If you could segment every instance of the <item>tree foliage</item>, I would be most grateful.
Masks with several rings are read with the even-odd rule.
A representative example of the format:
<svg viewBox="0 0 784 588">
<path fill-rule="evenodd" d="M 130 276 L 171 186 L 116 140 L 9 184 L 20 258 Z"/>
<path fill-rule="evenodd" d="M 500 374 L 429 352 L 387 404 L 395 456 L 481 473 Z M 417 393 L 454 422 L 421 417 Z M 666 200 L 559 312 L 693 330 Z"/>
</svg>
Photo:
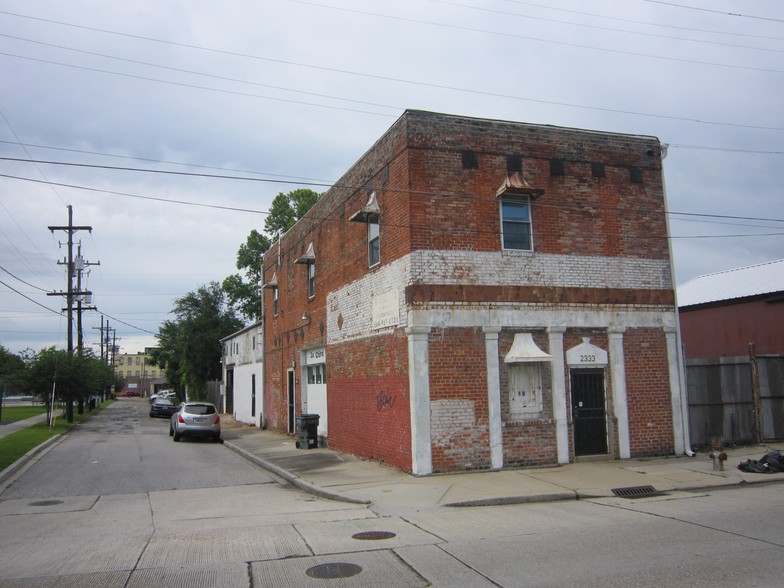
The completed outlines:
<svg viewBox="0 0 784 588">
<path fill-rule="evenodd" d="M 159 330 L 158 345 L 150 354 L 149 362 L 164 370 L 167 383 L 174 388 L 179 398 L 184 398 L 186 386 L 191 398 L 205 399 L 208 380 L 221 380 L 221 361 L 222 353 L 220 339 L 242 328 L 243 324 L 234 311 L 227 306 L 225 294 L 217 282 L 210 283 L 175 300 L 174 312 L 175 320 L 165 321 Z"/>
<path fill-rule="evenodd" d="M 90 350 L 82 350 L 70 355 L 66 350 L 59 350 L 53 347 L 43 349 L 29 358 L 26 373 L 26 385 L 28 390 L 46 404 L 50 404 L 52 395 L 66 403 L 67 418 L 70 423 L 73 419 L 72 407 L 74 402 L 82 404 L 93 395 L 103 394 L 115 382 L 116 378 L 112 368 L 99 358 Z"/>
<path fill-rule="evenodd" d="M 253 229 L 238 250 L 236 266 L 240 272 L 229 276 L 223 280 L 222 288 L 227 297 L 228 304 L 248 320 L 255 321 L 261 318 L 261 268 L 263 255 L 272 245 L 273 240 L 285 232 L 317 202 L 321 194 L 309 189 L 298 189 L 285 194 L 281 192 L 274 198 L 264 225 L 265 235 Z"/>
<path fill-rule="evenodd" d="M 12 391 L 22 391 L 26 385 L 26 365 L 22 357 L 12 353 L 0 344 L 0 385 L 5 385 L 9 393 Z"/>
</svg>

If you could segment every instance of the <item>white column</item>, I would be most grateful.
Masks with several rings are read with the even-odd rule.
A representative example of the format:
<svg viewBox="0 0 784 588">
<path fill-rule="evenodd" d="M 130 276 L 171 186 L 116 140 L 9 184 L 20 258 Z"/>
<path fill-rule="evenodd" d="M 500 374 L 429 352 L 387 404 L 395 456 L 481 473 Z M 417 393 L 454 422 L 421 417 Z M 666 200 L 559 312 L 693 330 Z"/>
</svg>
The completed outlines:
<svg viewBox="0 0 784 588">
<path fill-rule="evenodd" d="M 429 351 L 428 346 L 430 327 L 413 326 L 406 329 L 408 340 L 409 384 L 411 431 L 412 471 L 413 475 L 427 475 L 432 474 L 432 451 L 430 413 L 429 368 Z"/>
<path fill-rule="evenodd" d="M 486 344 L 488 409 L 488 419 L 491 465 L 493 469 L 503 469 L 503 437 L 500 390 L 500 376 L 498 339 L 501 328 L 493 326 L 483 328 L 485 334 Z"/>
<path fill-rule="evenodd" d="M 611 327 L 608 331 L 610 364 L 614 413 L 617 422 L 619 449 L 619 456 L 622 460 L 631 458 L 627 395 L 623 339 L 624 327 Z"/>
<path fill-rule="evenodd" d="M 675 452 L 676 455 L 683 455 L 686 451 L 686 446 L 683 415 L 682 400 L 682 393 L 680 373 L 680 365 L 677 340 L 677 333 L 675 327 L 665 327 L 664 331 L 666 337 L 671 397 L 673 428 Z"/>
<path fill-rule="evenodd" d="M 560 326 L 548 327 L 549 347 L 549 353 L 552 357 L 551 368 L 551 384 L 553 403 L 553 417 L 556 423 L 557 456 L 559 464 L 568 464 L 570 460 L 569 449 L 568 421 L 563 336 L 566 328 Z"/>
</svg>

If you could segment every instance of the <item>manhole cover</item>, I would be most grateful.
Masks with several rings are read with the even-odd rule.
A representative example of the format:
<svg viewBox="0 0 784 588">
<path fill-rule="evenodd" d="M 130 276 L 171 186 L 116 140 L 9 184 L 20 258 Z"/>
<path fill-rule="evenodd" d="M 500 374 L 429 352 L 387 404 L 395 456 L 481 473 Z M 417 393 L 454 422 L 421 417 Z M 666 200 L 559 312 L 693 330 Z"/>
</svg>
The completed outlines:
<svg viewBox="0 0 784 588">
<path fill-rule="evenodd" d="M 640 486 L 620 488 L 616 488 L 611 490 L 615 496 L 632 499 L 637 498 L 651 497 L 663 495 L 663 493 L 658 491 L 651 485 L 646 485 L 644 486 Z"/>
<path fill-rule="evenodd" d="M 352 535 L 352 538 L 360 540 L 381 540 L 393 538 L 397 535 L 393 532 L 381 531 L 368 531 L 366 532 L 362 532 Z"/>
<path fill-rule="evenodd" d="M 27 504 L 30 506 L 51 506 L 56 505 L 63 504 L 64 501 L 60 500 L 40 500 L 42 501 L 38 501 Z"/>
<path fill-rule="evenodd" d="M 360 566 L 353 564 L 336 562 L 317 565 L 306 570 L 306 574 L 312 578 L 323 579 L 328 579 L 347 578 L 358 574 L 363 570 Z"/>
</svg>

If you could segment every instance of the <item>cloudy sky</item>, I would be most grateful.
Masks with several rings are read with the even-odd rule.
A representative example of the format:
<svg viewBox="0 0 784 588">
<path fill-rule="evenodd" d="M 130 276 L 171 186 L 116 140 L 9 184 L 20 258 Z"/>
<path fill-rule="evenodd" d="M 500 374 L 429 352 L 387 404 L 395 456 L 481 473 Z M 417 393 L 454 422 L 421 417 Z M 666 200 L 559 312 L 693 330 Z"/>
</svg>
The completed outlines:
<svg viewBox="0 0 784 588">
<path fill-rule="evenodd" d="M 0 0 L 0 343 L 13 352 L 66 344 L 66 321 L 60 312 L 65 300 L 45 293 L 65 290 L 66 234 L 47 227 L 67 225 L 70 204 L 75 225 L 93 227 L 75 234 L 87 267 L 83 287 L 92 291 L 98 312 L 84 313 L 85 342 L 98 352 L 101 316 L 115 329 L 122 352 L 134 353 L 153 343 L 160 322 L 170 317 L 174 299 L 234 272 L 237 250 L 253 227 L 261 230 L 270 201 L 278 193 L 305 186 L 323 191 L 345 171 L 409 108 L 488 118 L 656 136 L 669 146 L 665 170 L 676 281 L 680 284 L 698 275 L 784 258 L 784 116 L 784 4 L 779 0 L 591 0 L 395 0 L 232 0 L 136 0 L 122 3 L 93 0 Z"/>
</svg>

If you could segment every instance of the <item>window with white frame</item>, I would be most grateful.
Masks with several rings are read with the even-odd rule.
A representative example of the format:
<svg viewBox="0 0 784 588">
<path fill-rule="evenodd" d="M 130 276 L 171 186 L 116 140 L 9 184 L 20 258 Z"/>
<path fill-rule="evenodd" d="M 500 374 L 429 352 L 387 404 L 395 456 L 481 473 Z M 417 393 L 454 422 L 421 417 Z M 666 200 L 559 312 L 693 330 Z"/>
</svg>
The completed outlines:
<svg viewBox="0 0 784 588">
<path fill-rule="evenodd" d="M 504 250 L 532 250 L 532 227 L 530 211 L 530 201 L 529 197 L 518 196 L 513 198 L 504 198 L 500 200 L 502 227 L 502 242 Z"/>
<path fill-rule="evenodd" d="M 370 267 L 380 263 L 380 238 L 379 215 L 375 214 L 369 214 L 367 220 L 368 252 L 368 262 Z"/>
</svg>

